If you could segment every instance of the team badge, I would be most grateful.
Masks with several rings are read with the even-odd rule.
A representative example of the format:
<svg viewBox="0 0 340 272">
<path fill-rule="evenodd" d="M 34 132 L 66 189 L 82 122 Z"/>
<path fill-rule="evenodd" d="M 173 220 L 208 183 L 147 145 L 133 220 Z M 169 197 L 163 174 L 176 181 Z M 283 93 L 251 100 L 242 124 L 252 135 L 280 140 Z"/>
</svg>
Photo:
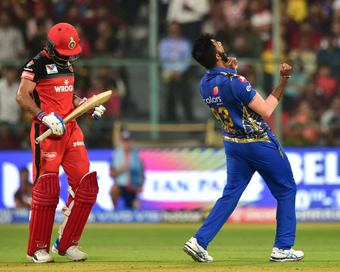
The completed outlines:
<svg viewBox="0 0 340 272">
<path fill-rule="evenodd" d="M 58 70 L 55 64 L 51 64 L 49 65 L 45 65 L 47 73 L 48 74 L 53 74 L 58 73 Z"/>
<path fill-rule="evenodd" d="M 238 76 L 238 78 L 241 82 L 246 83 L 247 81 L 247 79 L 246 78 L 242 76 Z"/>
<path fill-rule="evenodd" d="M 25 66 L 28 67 L 34 64 L 34 61 L 32 60 Z"/>
<path fill-rule="evenodd" d="M 76 47 L 76 43 L 74 39 L 74 37 L 70 36 L 72 37 L 69 37 L 70 42 L 69 43 L 68 45 L 69 49 L 74 49 Z"/>
</svg>

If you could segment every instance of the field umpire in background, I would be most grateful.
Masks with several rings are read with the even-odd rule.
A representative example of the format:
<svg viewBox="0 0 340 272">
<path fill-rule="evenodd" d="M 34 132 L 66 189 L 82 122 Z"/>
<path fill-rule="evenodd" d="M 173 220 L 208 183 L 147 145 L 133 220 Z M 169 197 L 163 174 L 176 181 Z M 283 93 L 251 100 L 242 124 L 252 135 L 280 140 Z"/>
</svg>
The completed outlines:
<svg viewBox="0 0 340 272">
<path fill-rule="evenodd" d="M 183 246 L 183 250 L 195 260 L 201 262 L 212 262 L 213 258 L 206 251 L 208 245 L 216 235 L 234 210 L 242 194 L 256 171 L 261 175 L 277 202 L 277 228 L 274 246 L 270 257 L 270 261 L 297 261 L 304 258 L 304 252 L 291 249 L 295 242 L 296 222 L 295 207 L 296 185 L 289 161 L 281 145 L 272 133 L 262 116 L 269 117 L 276 107 L 290 76 L 291 67 L 285 63 L 280 65 L 279 72 L 281 76 L 281 81 L 265 101 L 261 97 L 244 77 L 236 74 L 238 63 L 236 58 L 228 58 L 221 43 L 215 40 L 211 34 L 203 34 L 193 43 L 192 55 L 195 60 L 207 69 L 205 74 L 200 83 L 200 91 L 204 101 L 211 109 L 216 117 L 222 124 L 223 139 L 227 161 L 227 182 L 221 198 L 217 201 L 203 225 L 194 236 Z"/>
<path fill-rule="evenodd" d="M 33 178 L 34 184 L 31 208 L 27 257 L 37 263 L 53 262 L 53 258 L 49 253 L 51 234 L 57 205 L 59 201 L 60 186 L 59 181 L 59 168 L 61 164 L 67 175 L 70 189 L 68 189 L 69 195 L 66 206 L 62 209 L 65 219 L 58 231 L 60 235 L 52 247 L 54 253 L 67 257 L 71 260 L 79 261 L 87 259 L 87 254 L 80 251 L 77 246 L 91 210 L 97 198 L 98 188 L 96 172 L 89 172 L 90 163 L 84 143 L 84 135 L 74 119 L 66 124 L 62 120 L 87 99 L 81 99 L 74 94 L 74 77 L 73 64 L 79 56 L 81 51 L 78 34 L 72 25 L 65 23 L 58 23 L 52 27 L 48 34 L 46 48 L 26 63 L 21 74 L 21 82 L 17 92 L 16 100 L 24 109 L 31 113 L 33 121 L 30 135 L 33 154 Z M 99 119 L 106 109 L 101 105 L 97 105 L 88 113 L 95 119 Z M 39 144 L 35 144 L 35 138 L 49 129 L 52 131 L 52 135 Z"/>
</svg>

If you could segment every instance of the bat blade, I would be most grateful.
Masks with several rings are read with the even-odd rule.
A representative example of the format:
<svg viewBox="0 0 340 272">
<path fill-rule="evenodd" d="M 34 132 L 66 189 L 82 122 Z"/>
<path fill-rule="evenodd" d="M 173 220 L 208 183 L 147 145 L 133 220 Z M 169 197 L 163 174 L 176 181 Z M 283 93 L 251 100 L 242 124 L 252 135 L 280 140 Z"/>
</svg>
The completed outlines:
<svg viewBox="0 0 340 272">
<path fill-rule="evenodd" d="M 74 119 L 75 119 L 88 111 L 97 105 L 105 102 L 109 99 L 112 94 L 111 90 L 104 92 L 92 97 L 87 100 L 68 115 L 63 121 L 66 123 Z M 41 135 L 35 139 L 35 143 L 38 144 L 52 134 L 52 133 L 51 129 L 49 129 L 46 131 Z"/>
</svg>

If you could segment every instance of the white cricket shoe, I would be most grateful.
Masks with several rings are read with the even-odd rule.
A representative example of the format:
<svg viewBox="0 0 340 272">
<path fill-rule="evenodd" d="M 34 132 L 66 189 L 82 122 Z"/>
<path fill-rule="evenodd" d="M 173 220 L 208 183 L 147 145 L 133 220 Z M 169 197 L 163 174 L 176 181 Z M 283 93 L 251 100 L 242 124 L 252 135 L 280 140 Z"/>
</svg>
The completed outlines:
<svg viewBox="0 0 340 272">
<path fill-rule="evenodd" d="M 203 248 L 203 247 L 199 245 L 196 238 L 192 237 L 182 248 L 184 251 L 196 261 L 201 262 L 213 262 L 213 258 L 212 257 L 208 255 L 208 251 Z"/>
<path fill-rule="evenodd" d="M 54 260 L 53 256 L 49 255 L 45 249 L 43 249 L 35 252 L 32 256 L 28 255 L 27 256 L 28 259 L 32 260 L 36 263 L 43 263 L 54 262 Z"/>
<path fill-rule="evenodd" d="M 286 250 L 275 247 L 274 247 L 271 254 L 270 261 L 280 262 L 289 261 L 298 261 L 304 258 L 304 253 L 301 251 L 296 251 L 293 249 Z"/>
<path fill-rule="evenodd" d="M 58 248 L 59 243 L 59 239 L 58 237 L 55 243 L 52 248 L 52 252 L 61 256 L 67 256 L 68 258 L 69 259 L 75 261 L 85 261 L 87 258 L 87 254 L 79 250 L 78 246 L 72 246 L 67 249 L 66 252 L 62 253 L 59 253 Z"/>
</svg>

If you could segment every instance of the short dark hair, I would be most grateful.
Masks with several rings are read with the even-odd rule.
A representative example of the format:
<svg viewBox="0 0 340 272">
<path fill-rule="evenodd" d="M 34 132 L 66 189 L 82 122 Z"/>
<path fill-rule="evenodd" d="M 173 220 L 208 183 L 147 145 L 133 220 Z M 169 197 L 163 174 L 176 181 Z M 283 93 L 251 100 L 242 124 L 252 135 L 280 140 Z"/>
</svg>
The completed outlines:
<svg viewBox="0 0 340 272">
<path fill-rule="evenodd" d="M 192 53 L 191 51 L 192 56 L 197 62 L 203 66 L 208 69 L 210 69 L 214 67 L 216 62 L 216 56 L 217 50 L 212 41 L 211 40 L 213 39 L 213 35 L 208 33 L 204 33 L 199 36 L 195 41 L 192 48 Z"/>
</svg>

